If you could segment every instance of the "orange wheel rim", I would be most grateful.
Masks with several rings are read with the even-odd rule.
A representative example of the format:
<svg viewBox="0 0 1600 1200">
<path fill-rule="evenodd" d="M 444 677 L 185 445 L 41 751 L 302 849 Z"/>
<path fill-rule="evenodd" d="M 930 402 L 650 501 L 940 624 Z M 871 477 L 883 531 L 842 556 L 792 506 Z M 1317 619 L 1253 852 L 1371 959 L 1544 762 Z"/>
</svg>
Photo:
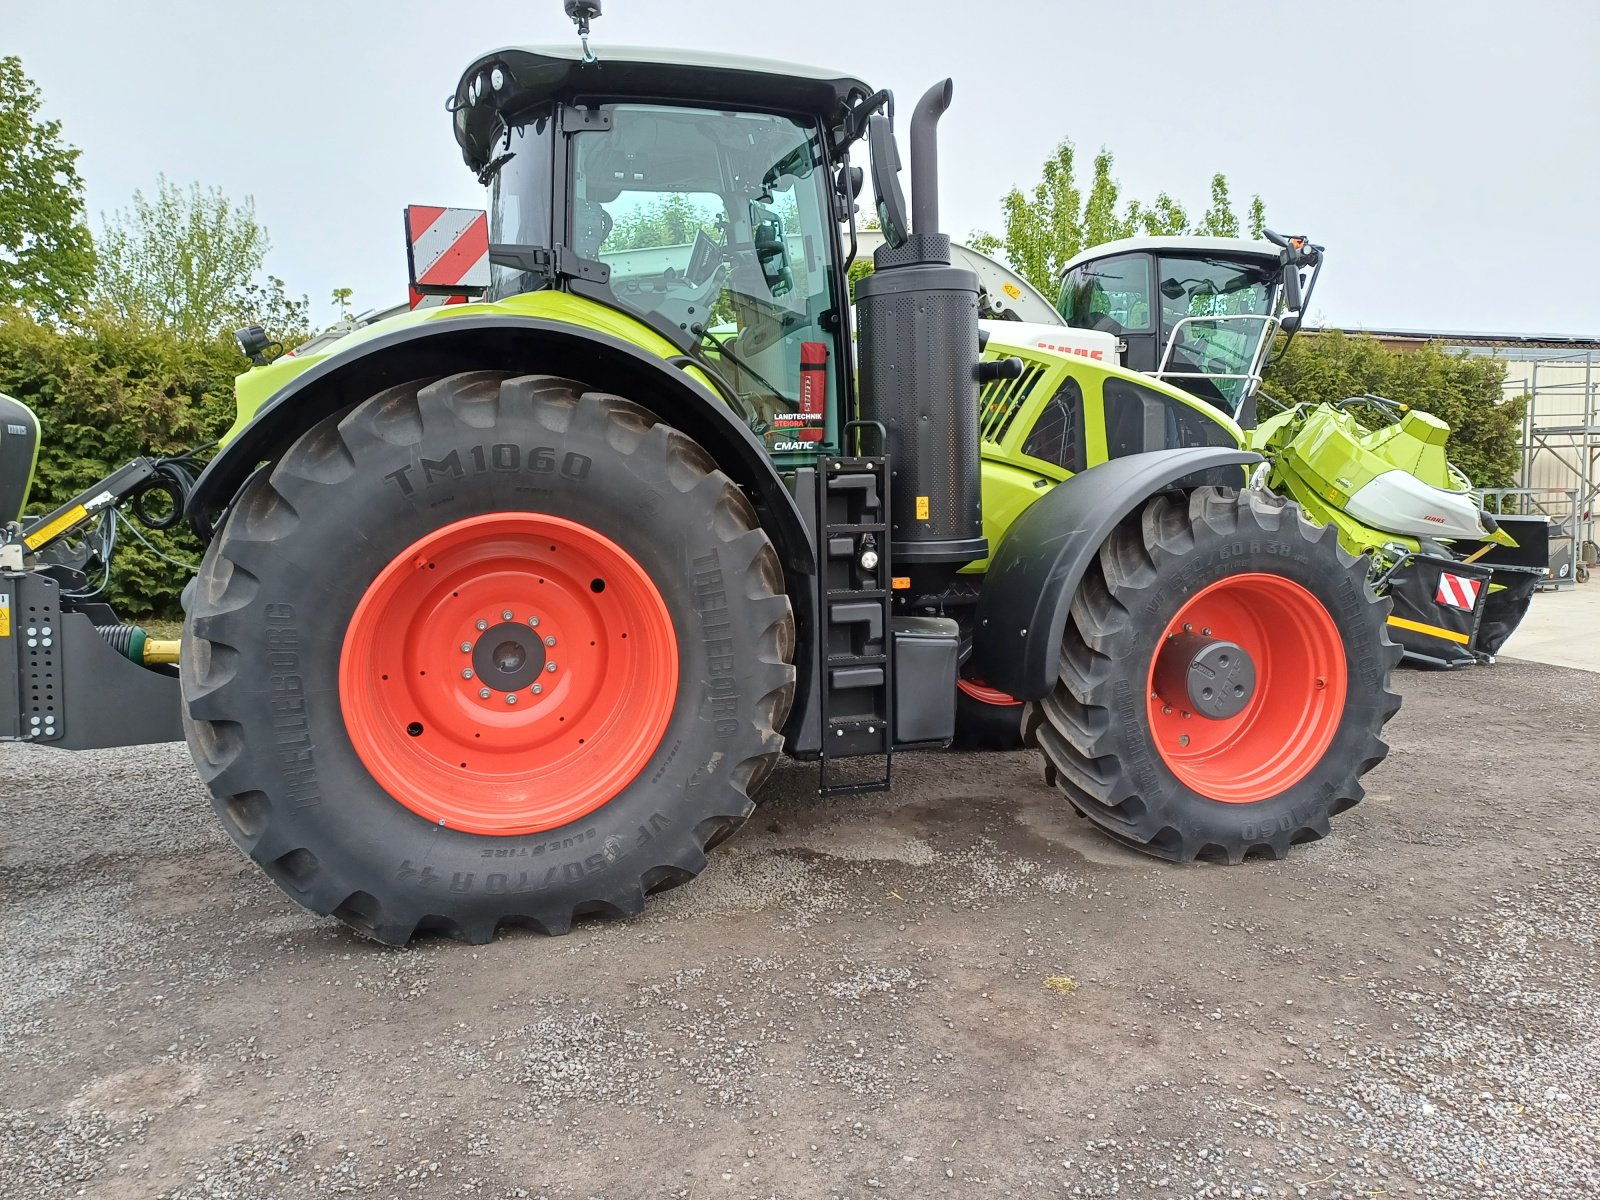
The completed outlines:
<svg viewBox="0 0 1600 1200">
<path fill-rule="evenodd" d="M 350 742 L 374 779 L 400 804 L 435 824 L 479 834 L 512 835 L 551 830 L 587 815 L 611 800 L 636 777 L 659 745 L 676 704 L 679 649 L 669 613 L 654 583 L 634 558 L 610 539 L 579 523 L 543 514 L 499 513 L 462 520 L 434 531 L 407 548 L 382 570 L 359 602 L 347 631 L 340 662 L 340 698 Z"/>
<path fill-rule="evenodd" d="M 1210 585 L 1185 602 L 1163 632 L 1162 643 L 1152 658 L 1146 686 L 1150 731 L 1160 757 L 1180 781 L 1203 796 L 1224 803 L 1252 803 L 1273 797 L 1306 777 L 1329 748 L 1343 715 L 1347 689 L 1347 663 L 1340 631 L 1325 607 L 1302 585 L 1281 576 L 1255 573 L 1233 576 Z M 1212 719 L 1197 710 L 1201 695 L 1176 685 L 1162 654 L 1172 655 L 1176 639 L 1238 647 L 1253 665 L 1254 683 L 1237 714 Z"/>
</svg>

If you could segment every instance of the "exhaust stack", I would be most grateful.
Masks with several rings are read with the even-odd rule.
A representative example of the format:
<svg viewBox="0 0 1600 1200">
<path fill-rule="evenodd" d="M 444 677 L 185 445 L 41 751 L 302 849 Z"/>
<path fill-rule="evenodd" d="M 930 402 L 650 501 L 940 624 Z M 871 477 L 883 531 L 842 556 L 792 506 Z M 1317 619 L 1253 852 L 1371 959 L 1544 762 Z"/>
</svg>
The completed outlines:
<svg viewBox="0 0 1600 1200">
<path fill-rule="evenodd" d="M 893 465 L 891 497 L 891 546 L 894 562 L 912 568 L 942 564 L 934 575 L 949 573 L 989 552 L 983 534 L 979 474 L 978 397 L 978 278 L 972 271 L 950 265 L 950 238 L 938 230 L 937 125 L 953 96 L 953 82 L 947 79 L 929 89 L 914 107 L 910 128 L 913 231 L 901 247 L 879 246 L 874 255 L 874 273 L 858 282 L 860 416 L 884 424 Z M 935 589 L 937 579 L 917 580 L 913 587 Z"/>
</svg>

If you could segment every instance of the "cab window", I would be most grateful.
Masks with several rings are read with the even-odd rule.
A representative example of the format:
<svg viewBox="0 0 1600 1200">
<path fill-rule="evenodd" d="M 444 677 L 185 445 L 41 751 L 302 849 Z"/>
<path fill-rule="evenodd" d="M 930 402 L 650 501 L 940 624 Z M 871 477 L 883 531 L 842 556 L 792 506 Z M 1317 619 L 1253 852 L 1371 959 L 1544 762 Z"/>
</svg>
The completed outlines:
<svg viewBox="0 0 1600 1200">
<path fill-rule="evenodd" d="M 1063 280 L 1057 308 L 1069 326 L 1101 330 L 1114 334 L 1145 331 L 1152 329 L 1152 312 L 1149 256 L 1141 253 L 1108 257 L 1079 265 L 1067 273 Z"/>
</svg>

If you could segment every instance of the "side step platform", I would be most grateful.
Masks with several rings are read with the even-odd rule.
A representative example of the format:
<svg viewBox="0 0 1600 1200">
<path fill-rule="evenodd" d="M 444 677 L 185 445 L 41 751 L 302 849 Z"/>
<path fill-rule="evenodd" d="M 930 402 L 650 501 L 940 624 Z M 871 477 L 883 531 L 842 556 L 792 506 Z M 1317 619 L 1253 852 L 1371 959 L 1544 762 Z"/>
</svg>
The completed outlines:
<svg viewBox="0 0 1600 1200">
<path fill-rule="evenodd" d="M 827 797 L 889 790 L 891 781 L 894 743 L 894 668 L 891 626 L 892 581 L 889 528 L 889 471 L 886 457 L 822 457 L 817 461 L 818 609 L 820 620 L 820 714 L 821 732 L 819 793 Z M 851 781 L 830 782 L 829 768 L 834 759 L 881 757 L 882 774 Z"/>
</svg>

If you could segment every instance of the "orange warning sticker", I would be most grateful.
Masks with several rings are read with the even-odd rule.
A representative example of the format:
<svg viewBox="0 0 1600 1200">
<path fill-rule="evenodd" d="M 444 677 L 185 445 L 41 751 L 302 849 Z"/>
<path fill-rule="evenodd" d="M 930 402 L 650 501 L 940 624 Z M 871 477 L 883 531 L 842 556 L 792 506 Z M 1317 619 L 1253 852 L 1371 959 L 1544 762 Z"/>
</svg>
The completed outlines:
<svg viewBox="0 0 1600 1200">
<path fill-rule="evenodd" d="M 9 594 L 0 594 L 0 638 L 9 638 L 11 634 L 11 619 L 10 598 Z"/>
<path fill-rule="evenodd" d="M 911 585 L 911 581 L 910 577 L 897 576 L 892 578 L 891 585 L 891 590 L 904 590 L 909 589 Z"/>
</svg>

